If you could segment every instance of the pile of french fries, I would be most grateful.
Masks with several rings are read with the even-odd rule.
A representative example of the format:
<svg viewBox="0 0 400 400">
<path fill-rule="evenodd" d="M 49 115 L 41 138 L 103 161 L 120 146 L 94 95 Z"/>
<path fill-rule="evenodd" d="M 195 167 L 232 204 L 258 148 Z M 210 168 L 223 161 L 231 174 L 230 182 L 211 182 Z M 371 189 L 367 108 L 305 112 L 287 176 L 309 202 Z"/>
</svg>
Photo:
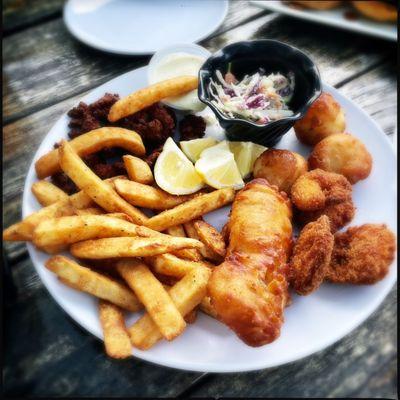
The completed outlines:
<svg viewBox="0 0 400 400">
<path fill-rule="evenodd" d="M 43 208 L 5 230 L 2 239 L 12 241 L 30 241 L 40 250 L 51 255 L 44 266 L 57 275 L 60 281 L 74 289 L 88 293 L 99 299 L 99 316 L 103 330 L 106 353 L 113 358 L 124 358 L 132 355 L 132 346 L 142 350 L 150 348 L 162 339 L 171 340 L 182 334 L 187 324 L 195 321 L 197 308 L 215 317 L 206 289 L 212 267 L 222 261 L 226 252 L 226 244 L 220 233 L 202 219 L 203 215 L 233 201 L 235 193 L 233 189 L 223 189 L 183 196 L 171 195 L 156 187 L 151 169 L 140 157 L 146 153 L 140 135 L 125 129 L 109 127 L 94 130 L 68 142 L 63 140 L 59 147 L 40 158 L 35 164 L 38 176 L 41 180 L 32 185 L 32 191 Z M 111 146 L 121 147 L 135 155 L 127 155 L 123 157 L 128 175 L 102 180 L 82 161 L 81 157 Z M 45 179 L 57 171 L 64 171 L 81 191 L 69 196 Z M 125 324 L 124 311 L 135 312 L 145 309 L 144 315 L 128 328 Z M 141 208 L 152 210 L 153 216 L 149 217 Z"/>
</svg>

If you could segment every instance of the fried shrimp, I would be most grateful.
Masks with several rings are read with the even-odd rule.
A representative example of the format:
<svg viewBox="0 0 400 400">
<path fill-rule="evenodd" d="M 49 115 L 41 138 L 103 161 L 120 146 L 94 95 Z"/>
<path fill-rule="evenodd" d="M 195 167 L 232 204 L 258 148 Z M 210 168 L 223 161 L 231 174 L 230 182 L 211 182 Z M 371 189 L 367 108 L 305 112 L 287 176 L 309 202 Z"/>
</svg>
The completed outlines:
<svg viewBox="0 0 400 400">
<path fill-rule="evenodd" d="M 330 230 L 330 224 L 328 216 L 322 215 L 318 220 L 307 224 L 300 233 L 294 247 L 292 256 L 290 260 L 290 280 L 291 284 L 297 293 L 301 295 L 308 295 L 317 289 L 323 281 L 329 267 L 334 241 L 334 237 Z"/>
<path fill-rule="evenodd" d="M 299 141 L 307 145 L 313 146 L 326 137 L 332 134 L 344 132 L 345 128 L 345 118 L 343 110 L 338 102 L 328 93 L 323 92 L 320 96 L 310 107 L 304 117 L 295 123 L 294 127 L 296 135 Z"/>
<path fill-rule="evenodd" d="M 315 169 L 299 177 L 292 187 L 291 192 L 291 199 L 296 208 L 295 213 L 295 218 L 302 225 L 317 219 L 323 214 L 329 217 L 332 232 L 336 231 L 351 221 L 355 213 L 355 209 L 352 200 L 352 189 L 351 185 L 343 175 L 324 171 L 320 169 Z"/>
<path fill-rule="evenodd" d="M 326 280 L 336 283 L 359 284 L 373 284 L 383 279 L 389 271 L 389 267 L 393 260 L 396 246 L 394 234 L 383 224 L 365 224 L 358 227 L 351 227 L 345 232 L 335 234 L 335 241 L 330 264 L 326 276 Z"/>
<path fill-rule="evenodd" d="M 325 138 L 316 145 L 311 154 L 308 161 L 311 169 L 319 168 L 331 172 L 335 172 L 343 175 L 348 179 L 350 183 L 354 184 L 360 180 L 365 179 L 369 176 L 372 168 L 372 157 L 362 142 L 355 137 L 349 134 L 334 134 Z"/>
</svg>

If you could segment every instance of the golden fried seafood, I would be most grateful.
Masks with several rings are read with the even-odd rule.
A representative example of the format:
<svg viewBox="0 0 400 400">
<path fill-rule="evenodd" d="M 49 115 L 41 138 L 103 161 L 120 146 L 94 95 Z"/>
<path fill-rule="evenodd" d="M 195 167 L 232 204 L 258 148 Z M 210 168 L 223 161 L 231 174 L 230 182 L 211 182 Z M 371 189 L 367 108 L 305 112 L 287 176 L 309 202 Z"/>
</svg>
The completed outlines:
<svg viewBox="0 0 400 400">
<path fill-rule="evenodd" d="M 350 222 L 354 215 L 355 209 L 352 200 L 352 189 L 351 185 L 343 175 L 324 171 L 320 169 L 315 169 L 299 177 L 292 187 L 291 192 L 291 200 L 297 209 L 295 215 L 297 222 L 304 224 L 316 220 L 322 215 L 326 215 L 330 218 L 331 230 L 333 233 Z"/>
<path fill-rule="evenodd" d="M 324 10 L 336 8 L 338 6 L 339 6 L 342 1 L 338 0 L 329 0 L 323 1 L 325 0 L 319 1 L 308 0 L 304 1 L 299 1 L 295 0 L 297 1 L 293 1 L 293 3 L 301 5 L 307 8 L 320 10 Z"/>
<path fill-rule="evenodd" d="M 290 193 L 290 190 L 293 184 L 299 176 L 307 172 L 307 161 L 299 154 L 288 150 L 268 149 L 261 154 L 256 160 L 254 166 L 253 174 L 255 178 L 265 178 L 270 184 L 275 185 L 281 190 L 285 191 L 286 193 Z"/>
<path fill-rule="evenodd" d="M 336 133 L 342 133 L 345 129 L 345 118 L 343 110 L 338 102 L 328 93 L 323 92 L 320 96 L 310 107 L 304 117 L 295 123 L 294 127 L 296 135 L 299 141 L 307 145 L 313 146 L 326 137 Z"/>
<path fill-rule="evenodd" d="M 302 230 L 295 244 L 290 262 L 290 281 L 297 294 L 303 295 L 307 295 L 316 290 L 323 281 L 330 263 L 334 241 L 334 237 L 330 230 L 330 225 L 329 218 L 324 215 L 317 220 L 306 225 Z"/>
<path fill-rule="evenodd" d="M 346 232 L 335 234 L 335 242 L 330 265 L 327 271 L 326 279 L 335 283 L 364 284 L 372 284 L 377 282 L 385 277 L 393 260 L 396 246 L 394 234 L 383 224 L 365 224 L 361 226 L 349 228 Z"/>
<path fill-rule="evenodd" d="M 362 14 L 368 18 L 378 21 L 383 22 L 397 22 L 397 11 L 396 2 L 392 1 L 393 4 L 387 1 L 352 1 L 353 6 Z"/>
<path fill-rule="evenodd" d="M 279 336 L 281 326 L 283 322 L 283 311 L 288 299 L 287 269 L 286 265 L 291 245 L 292 228 L 290 203 L 284 193 L 280 193 L 265 180 L 259 178 L 250 182 L 237 194 L 233 204 L 229 224 L 229 244 L 225 261 L 219 266 L 214 268 L 208 285 L 208 292 L 211 298 L 211 302 L 220 320 L 226 324 L 246 343 L 251 346 L 259 346 L 272 342 Z"/>
<path fill-rule="evenodd" d="M 318 143 L 313 150 L 308 160 L 310 169 L 320 168 L 326 171 L 335 172 L 343 175 L 353 184 L 368 177 L 372 168 L 372 156 L 361 141 L 355 137 L 349 134 L 334 134 L 327 137 Z"/>
</svg>

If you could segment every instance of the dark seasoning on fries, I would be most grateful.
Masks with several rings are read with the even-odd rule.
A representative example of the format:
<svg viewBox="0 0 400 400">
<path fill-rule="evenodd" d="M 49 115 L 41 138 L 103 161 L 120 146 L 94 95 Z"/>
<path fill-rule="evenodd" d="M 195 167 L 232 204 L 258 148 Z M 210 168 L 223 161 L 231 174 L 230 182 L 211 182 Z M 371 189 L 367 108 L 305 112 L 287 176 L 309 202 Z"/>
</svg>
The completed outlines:
<svg viewBox="0 0 400 400">
<path fill-rule="evenodd" d="M 38 249 L 52 255 L 46 262 L 46 267 L 58 276 L 60 281 L 74 289 L 85 292 L 99 299 L 99 314 L 107 354 L 114 358 L 124 358 L 132 355 L 132 347 L 147 350 L 163 339 L 171 341 L 183 333 L 188 323 L 193 323 L 199 310 L 228 324 L 247 343 L 257 347 L 278 338 L 288 295 L 288 285 L 294 285 L 299 294 L 311 293 L 326 279 L 334 281 L 331 267 L 335 269 L 337 282 L 374 282 L 384 277 L 393 258 L 395 248 L 393 235 L 384 225 L 368 229 L 374 232 L 374 240 L 363 234 L 367 229 L 350 230 L 345 238 L 350 247 L 345 249 L 343 234 L 335 234 L 336 227 L 329 223 L 329 213 L 338 215 L 347 223 L 345 207 L 352 208 L 351 185 L 338 170 L 307 173 L 307 164 L 301 156 L 289 151 L 282 154 L 261 151 L 252 161 L 259 157 L 253 180 L 238 193 L 233 186 L 214 189 L 203 184 L 194 192 L 179 195 L 166 192 L 156 185 L 152 165 L 167 138 L 171 136 L 177 124 L 173 110 L 157 102 L 169 97 L 181 95 L 198 87 L 197 77 L 181 76 L 157 83 L 121 99 L 116 95 L 108 94 L 90 105 L 82 103 L 70 111 L 70 140 L 58 143 L 53 150 L 41 157 L 35 164 L 38 180 L 32 187 L 33 193 L 43 208 L 2 232 L 4 240 L 33 242 Z M 294 177 L 302 177 L 303 185 L 299 201 L 304 209 L 295 209 L 295 215 L 305 213 L 312 225 L 306 225 L 290 259 L 288 238 L 292 232 L 291 196 L 299 197 Z M 233 202 L 232 216 L 221 233 L 202 219 L 203 215 Z M 201 117 L 188 115 L 181 125 L 191 140 L 204 136 L 205 124 Z M 332 118 L 334 100 L 327 96 L 322 104 L 314 104 L 309 113 L 317 112 L 327 125 Z M 125 326 L 124 313 L 143 310 L 145 314 L 131 326 Z M 379 274 L 375 274 L 363 250 L 367 247 L 379 260 Z M 269 261 L 269 250 L 283 263 L 266 275 L 264 268 Z M 251 329 L 254 323 L 268 325 L 270 330 L 255 337 Z M 363 261 L 372 278 L 357 281 L 355 276 L 361 269 Z M 335 142 L 327 141 L 323 148 L 324 156 L 329 158 L 331 147 L 343 139 L 340 135 Z M 347 275 L 338 277 L 341 272 L 340 253 L 347 259 Z M 302 138 L 319 134 L 299 124 Z M 362 174 L 355 171 L 353 175 L 365 179 L 371 168 L 363 168 Z M 270 215 L 271 221 L 258 220 L 260 215 Z M 273 229 L 280 233 L 280 238 L 271 239 Z M 350 251 L 361 255 L 356 264 Z M 356 152 L 353 158 L 353 169 L 358 168 Z M 313 222 L 324 214 L 323 225 Z M 316 257 L 319 253 L 324 255 L 323 266 Z M 150 217 L 141 209 L 151 209 L 154 215 Z M 301 282 L 313 282 L 313 286 L 302 287 Z M 224 153 L 228 163 L 234 162 L 232 157 Z M 246 301 L 255 297 L 257 301 L 249 305 Z M 321 165 L 332 165 L 326 160 L 320 160 Z M 243 281 L 253 285 L 253 293 Z M 336 167 L 343 169 L 346 159 Z M 59 255 L 68 250 L 71 256 Z M 289 272 L 283 267 L 289 262 Z M 273 313 L 275 323 L 269 320 Z M 331 253 L 335 258 L 331 266 Z M 236 268 L 240 264 L 241 276 Z M 315 276 L 307 276 L 310 270 Z M 268 183 L 269 179 L 279 186 Z"/>
</svg>

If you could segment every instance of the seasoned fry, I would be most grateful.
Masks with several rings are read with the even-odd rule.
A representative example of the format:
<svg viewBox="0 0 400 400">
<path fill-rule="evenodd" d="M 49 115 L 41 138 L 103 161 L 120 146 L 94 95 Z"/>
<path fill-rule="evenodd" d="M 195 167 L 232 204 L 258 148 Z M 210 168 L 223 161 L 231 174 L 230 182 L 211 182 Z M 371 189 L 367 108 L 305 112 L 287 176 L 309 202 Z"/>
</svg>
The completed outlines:
<svg viewBox="0 0 400 400">
<path fill-rule="evenodd" d="M 235 194 L 235 190 L 230 188 L 224 188 L 226 189 L 221 189 L 205 194 L 199 195 L 194 198 L 171 209 L 162 212 L 146 221 L 145 225 L 152 229 L 159 231 L 162 231 L 172 226 L 178 225 L 195 219 L 209 212 L 219 208 L 233 201 Z"/>
<path fill-rule="evenodd" d="M 99 259 L 104 258 L 129 257 L 143 257 L 166 253 L 179 249 L 189 247 L 201 247 L 204 245 L 199 241 L 187 238 L 178 238 L 165 235 L 161 236 L 145 238 L 141 237 L 123 237 L 109 238 L 93 240 L 89 240 L 73 244 L 70 249 L 72 255 L 76 257 L 83 258 Z"/>
<path fill-rule="evenodd" d="M 207 283 L 211 273 L 211 270 L 207 268 L 198 268 L 191 271 L 171 288 L 168 293 L 175 304 L 181 315 L 185 316 L 199 304 L 206 294 L 207 288 Z M 146 314 L 128 329 L 131 341 L 134 346 L 142 350 L 149 349 L 163 337 L 149 314 Z"/>
<path fill-rule="evenodd" d="M 184 249 L 174 252 L 175 255 L 182 258 L 194 261 L 199 261 L 203 258 L 202 257 L 200 253 L 197 249 Z M 174 226 L 167 229 L 166 232 L 170 235 L 178 237 L 187 237 L 184 229 L 182 225 L 176 225 L 178 226 Z"/>
<path fill-rule="evenodd" d="M 193 195 L 172 195 L 160 189 L 129 180 L 116 180 L 114 183 L 115 188 L 119 195 L 122 197 L 132 205 L 157 210 L 164 210 L 172 208 L 193 198 Z"/>
<path fill-rule="evenodd" d="M 117 270 L 135 293 L 144 306 L 164 338 L 168 340 L 172 340 L 181 334 L 186 327 L 186 323 L 168 294 L 165 290 L 162 285 L 154 276 L 146 265 L 142 261 L 135 259 L 120 260 L 117 265 Z"/>
<path fill-rule="evenodd" d="M 200 249 L 199 250 L 200 253 L 205 259 L 218 263 L 222 262 L 223 258 L 218 254 L 214 252 L 211 248 L 206 245 L 204 245 L 204 247 Z M 189 237 L 197 240 L 201 240 L 194 225 L 196 221 L 190 221 L 185 223 L 184 224 L 185 230 L 188 236 Z"/>
<path fill-rule="evenodd" d="M 87 215 L 104 215 L 105 213 L 105 211 L 98 207 L 89 207 L 89 208 L 78 210 L 76 210 L 76 214 L 80 216 Z"/>
<path fill-rule="evenodd" d="M 96 129 L 81 135 L 69 142 L 69 144 L 79 157 L 83 157 L 101 150 L 105 148 L 116 147 L 122 148 L 134 154 L 141 155 L 145 155 L 145 149 L 140 135 L 133 131 L 122 128 L 114 127 L 105 127 Z M 60 171 L 59 158 L 59 154 L 58 149 L 54 149 L 40 158 L 35 164 L 37 176 L 42 179 Z"/>
<path fill-rule="evenodd" d="M 134 312 L 140 310 L 142 306 L 133 292 L 124 285 L 106 276 L 78 264 L 74 261 L 64 256 L 54 256 L 46 261 L 45 266 L 59 277 L 63 282 L 67 282 L 71 286 L 101 299 L 107 300 L 126 310 Z"/>
<path fill-rule="evenodd" d="M 111 108 L 108 117 L 109 122 L 114 122 L 122 118 L 135 113 L 159 101 L 168 97 L 178 96 L 197 88 L 198 84 L 198 78 L 195 76 L 180 76 L 174 78 L 162 81 L 139 90 L 117 101 Z"/>
<path fill-rule="evenodd" d="M 122 313 L 121 309 L 113 304 L 106 301 L 100 300 L 99 303 L 99 316 L 103 331 L 105 348 L 107 355 L 113 358 L 120 359 L 129 357 L 132 353 L 132 347 L 128 333 L 125 325 L 123 313 Z"/>
<path fill-rule="evenodd" d="M 33 183 L 31 188 L 32 192 L 38 201 L 42 206 L 47 206 L 57 202 L 61 200 L 66 200 L 69 196 L 62 190 L 50 182 L 45 180 L 43 180 Z"/>
<path fill-rule="evenodd" d="M 65 245 L 92 239 L 115 237 L 128 237 L 137 236 L 140 231 L 139 226 L 121 219 L 113 217 L 110 215 L 94 215 L 70 216 L 43 220 L 36 228 L 33 235 L 33 240 L 34 244 L 40 247 L 59 245 L 63 244 Z"/>
<path fill-rule="evenodd" d="M 102 208 L 110 212 L 122 212 L 127 214 L 132 218 L 135 223 L 144 224 L 148 218 L 140 211 L 128 203 L 117 194 L 107 183 L 103 181 L 87 167 L 85 163 L 80 158 L 73 149 L 66 141 L 62 141 L 59 150 L 59 160 L 62 170 L 73 180 L 76 185 L 98 204 Z"/>
<path fill-rule="evenodd" d="M 165 275 L 172 276 L 177 278 L 181 278 L 187 274 L 191 270 L 196 268 L 207 267 L 212 267 L 208 263 L 196 261 L 184 260 L 175 256 L 171 254 L 162 254 L 157 256 L 149 257 L 146 259 L 150 264 L 154 272 Z"/>
<path fill-rule="evenodd" d="M 133 181 L 143 184 L 151 184 L 155 181 L 151 170 L 148 164 L 143 160 L 137 157 L 129 155 L 124 155 L 122 158 L 129 177 Z"/>
<path fill-rule="evenodd" d="M 193 225 L 198 235 L 200 240 L 210 249 L 221 257 L 225 257 L 226 253 L 226 247 L 225 242 L 220 232 L 219 232 L 212 226 L 203 220 L 199 219 L 200 220 L 194 221 Z"/>
</svg>

